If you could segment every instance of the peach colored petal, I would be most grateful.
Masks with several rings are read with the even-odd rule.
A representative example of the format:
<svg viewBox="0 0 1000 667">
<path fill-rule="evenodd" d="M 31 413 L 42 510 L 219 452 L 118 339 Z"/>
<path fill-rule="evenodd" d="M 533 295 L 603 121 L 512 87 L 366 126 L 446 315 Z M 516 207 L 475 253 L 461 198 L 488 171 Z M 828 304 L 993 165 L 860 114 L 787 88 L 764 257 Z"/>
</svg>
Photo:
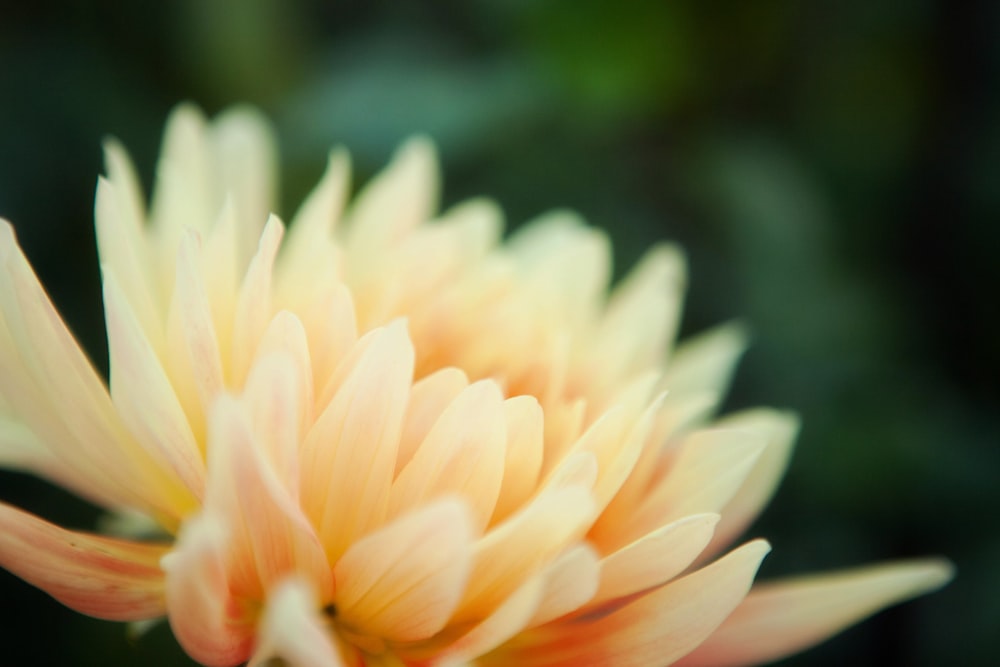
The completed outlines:
<svg viewBox="0 0 1000 667">
<path fill-rule="evenodd" d="M 307 581 L 297 578 L 289 578 L 275 585 L 269 596 L 259 625 L 255 649 L 247 667 L 263 667 L 278 657 L 287 667 L 344 667 L 348 664 L 343 661 L 334 643 L 328 623 L 319 613 L 315 592 Z"/>
<path fill-rule="evenodd" d="M 498 523 L 510 515 L 528 499 L 537 486 L 544 455 L 544 419 L 542 409 L 536 398 L 529 396 L 516 396 L 504 402 L 505 419 L 507 426 L 507 443 L 501 489 L 491 524 Z"/>
<path fill-rule="evenodd" d="M 170 624 L 174 634 L 187 653 L 196 660 L 210 667 L 229 667 L 244 661 L 250 656 L 254 640 L 254 628 L 249 609 L 231 593 L 227 573 L 229 527 L 218 517 L 203 514 L 185 522 L 179 535 L 176 548 L 162 559 L 162 566 L 166 574 L 166 594 Z"/>
<path fill-rule="evenodd" d="M 923 560 L 889 563 L 818 575 L 813 575 L 758 585 L 715 633 L 679 664 L 689 667 L 735 667 L 773 661 L 818 643 L 886 607 L 934 590 L 948 582 L 953 574 L 953 566 L 945 560 Z"/>
<path fill-rule="evenodd" d="M 588 489 L 576 486 L 545 490 L 519 511 L 493 529 L 477 542 L 474 552 L 473 567 L 466 594 L 454 620 L 460 622 L 487 615 L 516 589 L 524 580 L 540 570 L 584 533 L 593 517 L 594 502 Z"/>
<path fill-rule="evenodd" d="M 373 331 L 358 342 L 356 355 L 347 357 L 337 375 L 341 378 L 332 399 L 306 435 L 301 449 L 303 506 L 317 527 L 331 563 L 336 561 L 353 541 L 385 520 L 402 423 L 413 371 L 413 349 L 403 322 L 399 321 L 387 327 Z"/>
<path fill-rule="evenodd" d="M 508 657 L 509 663 L 530 667 L 607 667 L 646 667 L 650 665 L 668 665 L 690 652 L 708 637 L 746 596 L 761 560 L 769 549 L 766 542 L 758 540 L 744 545 L 712 564 L 643 596 L 608 615 L 589 620 L 584 617 L 544 627 L 518 640 L 522 646 L 512 648 Z"/>
<path fill-rule="evenodd" d="M 109 348 L 111 397 L 124 423 L 162 465 L 174 473 L 195 498 L 200 499 L 204 491 L 205 468 L 200 449 L 174 390 L 155 352 L 145 335 L 142 326 L 127 303 L 115 275 L 109 267 L 104 272 L 104 298 Z"/>
<path fill-rule="evenodd" d="M 577 610 L 590 601 L 598 590 L 602 572 L 601 562 L 597 553 L 591 546 L 584 543 L 570 548 L 549 565 L 543 573 L 544 588 L 537 609 L 526 627 L 533 627 L 544 624 Z"/>
<path fill-rule="evenodd" d="M 668 524 L 644 536 L 602 559 L 601 564 L 600 588 L 593 597 L 592 606 L 640 592 L 665 583 L 685 570 L 708 544 L 719 518 L 718 514 L 697 514 Z"/>
<path fill-rule="evenodd" d="M 461 392 L 444 411 L 392 485 L 389 508 L 390 516 L 396 516 L 406 509 L 443 495 L 456 494 L 466 498 L 472 512 L 473 526 L 478 535 L 486 527 L 500 491 L 506 453 L 506 430 L 503 395 L 493 380 L 484 380 L 471 385 Z"/>
<path fill-rule="evenodd" d="M 401 436 L 396 468 L 397 476 L 412 457 L 445 410 L 453 401 L 469 384 L 466 374 L 456 367 L 448 367 L 439 370 L 419 380 L 412 386 Z"/>
<path fill-rule="evenodd" d="M 727 546 L 747 528 L 771 498 L 787 467 L 793 445 L 800 426 L 799 419 L 794 414 L 768 409 L 756 409 L 726 416 L 717 422 L 718 426 L 725 428 L 749 428 L 766 434 L 766 445 L 743 484 L 721 511 L 722 519 L 719 523 L 712 541 L 706 549 L 706 555 L 710 555 Z"/>
<path fill-rule="evenodd" d="M 456 498 L 434 502 L 402 517 L 354 543 L 334 567 L 338 619 L 353 632 L 395 642 L 408 642 L 426 639 L 443 629 L 463 594 L 470 568 L 472 535 L 471 516 L 465 504 Z"/>
<path fill-rule="evenodd" d="M 671 357 L 661 386 L 670 393 L 698 393 L 707 391 L 720 395 L 728 386 L 736 363 L 747 347 L 748 341 L 748 334 L 742 325 L 735 323 L 722 325 L 687 339 L 678 346 Z"/>
<path fill-rule="evenodd" d="M 272 215 L 267 221 L 256 252 L 251 261 L 237 295 L 234 315 L 231 374 L 233 384 L 240 386 L 245 379 L 251 361 L 271 319 L 273 312 L 271 287 L 274 261 L 284 233 L 284 227 L 280 219 Z"/>
<path fill-rule="evenodd" d="M 23 579 L 45 591 L 64 604 L 82 613 L 104 619 L 124 621 L 146 619 L 160 616 L 165 613 L 163 574 L 159 567 L 159 560 L 168 548 L 164 545 L 137 543 L 66 530 L 4 504 L 0 504 L 0 565 Z"/>
</svg>

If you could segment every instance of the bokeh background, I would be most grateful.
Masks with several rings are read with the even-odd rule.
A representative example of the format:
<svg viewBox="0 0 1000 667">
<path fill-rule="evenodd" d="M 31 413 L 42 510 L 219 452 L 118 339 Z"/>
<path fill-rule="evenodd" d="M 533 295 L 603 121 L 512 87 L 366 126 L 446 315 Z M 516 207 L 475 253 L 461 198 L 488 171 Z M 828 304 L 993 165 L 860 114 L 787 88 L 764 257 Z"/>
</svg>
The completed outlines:
<svg viewBox="0 0 1000 667">
<path fill-rule="evenodd" d="M 0 215 L 15 221 L 22 245 L 72 328 L 103 369 L 106 357 L 92 225 L 92 204 L 103 136 L 114 134 L 129 147 L 149 187 L 163 120 L 176 101 L 193 100 L 210 114 L 241 100 L 258 105 L 274 120 L 282 141 L 283 212 L 287 217 L 318 177 L 331 144 L 349 146 L 361 181 L 384 163 L 399 140 L 418 130 L 435 137 L 443 158 L 446 203 L 486 193 L 500 200 L 513 227 L 553 206 L 572 206 L 612 235 L 619 273 L 654 241 L 673 238 L 687 247 L 692 275 L 684 333 L 737 317 L 751 324 L 755 341 L 738 374 L 729 407 L 766 404 L 793 408 L 804 417 L 804 428 L 787 479 L 753 533 L 775 544 L 761 577 L 940 552 L 957 562 L 958 578 L 944 591 L 882 614 L 784 665 L 994 665 L 1000 624 L 1000 418 L 998 414 L 1000 183 L 1000 4 L 985 1 L 813 2 L 442 0 L 403 3 L 237 0 L 113 3 L 81 2 L 0 3 Z M 6 573 L 0 573 L 0 665 L 190 665 L 162 626 L 139 639 L 126 637 L 124 626 L 81 618 Z M 73 527 L 93 526 L 96 510 L 27 477 L 2 473 L 0 497 Z"/>
</svg>

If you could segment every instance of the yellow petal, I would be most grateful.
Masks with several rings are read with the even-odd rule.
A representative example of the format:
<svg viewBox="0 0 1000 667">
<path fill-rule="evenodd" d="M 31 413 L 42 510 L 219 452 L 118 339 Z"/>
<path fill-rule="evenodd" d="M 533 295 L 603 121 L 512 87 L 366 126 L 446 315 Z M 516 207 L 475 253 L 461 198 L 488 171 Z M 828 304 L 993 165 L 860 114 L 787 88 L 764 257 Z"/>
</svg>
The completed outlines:
<svg viewBox="0 0 1000 667">
<path fill-rule="evenodd" d="M 501 490 L 491 522 L 495 524 L 503 520 L 524 503 L 530 496 L 537 486 L 544 455 L 544 435 L 543 411 L 536 398 L 529 396 L 518 396 L 508 399 L 504 404 L 505 419 L 507 426 L 507 444 Z"/>
<path fill-rule="evenodd" d="M 237 295 L 234 317 L 231 374 L 233 384 L 240 386 L 245 379 L 252 358 L 273 314 L 272 295 L 271 291 L 273 266 L 284 231 L 283 223 L 273 214 L 267 221 L 256 252 L 251 261 Z"/>
<path fill-rule="evenodd" d="M 414 455 L 444 411 L 469 384 L 465 373 L 454 367 L 446 367 L 417 381 L 411 388 L 400 444 L 396 467 L 397 476 Z"/>
<path fill-rule="evenodd" d="M 923 560 L 883 564 L 850 570 L 809 576 L 758 585 L 717 631 L 681 663 L 686 667 L 736 667 L 773 661 L 818 643 L 886 607 L 939 588 L 952 579 L 953 567 L 945 560 Z"/>
<path fill-rule="evenodd" d="M 469 572 L 472 535 L 471 517 L 464 503 L 456 499 L 438 501 L 406 515 L 354 543 L 334 567 L 338 617 L 351 631 L 392 641 L 417 641 L 434 635 L 444 627 L 462 596 Z"/>
<path fill-rule="evenodd" d="M 45 591 L 64 604 L 82 613 L 104 619 L 124 621 L 154 618 L 165 614 L 164 584 L 159 562 L 168 547 L 164 545 L 132 542 L 65 530 L 29 514 L 0 503 L 0 566 Z"/>
<path fill-rule="evenodd" d="M 574 611 L 591 601 L 598 589 L 602 571 L 600 559 L 596 551 L 587 544 L 580 544 L 571 548 L 558 557 L 543 573 L 544 588 L 537 609 L 526 627 L 532 627 L 544 624 Z"/>
</svg>

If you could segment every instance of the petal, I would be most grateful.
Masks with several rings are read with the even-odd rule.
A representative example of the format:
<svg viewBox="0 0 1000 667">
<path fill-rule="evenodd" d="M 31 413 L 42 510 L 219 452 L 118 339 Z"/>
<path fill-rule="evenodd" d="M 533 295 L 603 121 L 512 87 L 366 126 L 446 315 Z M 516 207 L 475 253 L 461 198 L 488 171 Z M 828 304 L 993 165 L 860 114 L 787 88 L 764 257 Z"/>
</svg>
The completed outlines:
<svg viewBox="0 0 1000 667">
<path fill-rule="evenodd" d="M 302 470 L 302 503 L 318 530 L 330 561 L 335 562 L 351 543 L 385 520 L 404 413 L 413 371 L 413 347 L 407 335 L 404 322 L 400 321 L 372 332 L 357 343 L 356 354 L 343 362 L 333 397 L 304 439 L 301 452 Z"/>
<path fill-rule="evenodd" d="M 602 569 L 598 554 L 590 545 L 581 544 L 571 548 L 558 557 L 543 573 L 544 589 L 537 608 L 527 627 L 532 627 L 544 624 L 577 610 L 590 601 L 598 590 Z"/>
<path fill-rule="evenodd" d="M 593 619 L 580 618 L 539 628 L 534 635 L 525 637 L 521 648 L 510 651 L 510 663 L 531 667 L 572 665 L 576 667 L 645 667 L 649 665 L 668 665 L 690 652 L 708 637 L 744 598 L 762 559 L 769 549 L 766 542 L 754 540 L 712 564 L 639 598 L 610 614 Z"/>
<path fill-rule="evenodd" d="M 396 466 L 397 475 L 412 458 L 414 454 L 445 410 L 468 385 L 468 379 L 463 371 L 454 367 L 445 367 L 427 376 L 414 383 L 411 390 L 404 423 Z"/>
<path fill-rule="evenodd" d="M 668 524 L 605 557 L 601 562 L 600 588 L 594 596 L 591 606 L 637 593 L 665 583 L 685 570 L 704 549 L 709 542 L 719 518 L 718 514 L 697 514 Z"/>
<path fill-rule="evenodd" d="M 710 392 L 720 396 L 728 386 L 735 365 L 747 346 L 748 335 L 744 327 L 734 322 L 717 327 L 686 340 L 678 346 L 671 358 L 662 382 L 662 388 L 673 394 Z"/>
<path fill-rule="evenodd" d="M 128 505 L 156 511 L 165 517 L 177 517 L 184 509 L 181 487 L 169 477 L 128 433 L 116 412 L 106 388 L 52 305 L 17 245 L 10 224 L 0 219 L 0 396 L 9 409 L 60 461 L 72 488 L 110 507 Z"/>
<path fill-rule="evenodd" d="M 159 561 L 168 548 L 164 545 L 136 543 L 66 530 L 4 504 L 0 504 L 0 565 L 23 579 L 45 591 L 64 604 L 82 613 L 104 619 L 124 621 L 153 618 L 165 614 L 164 583 Z"/>
<path fill-rule="evenodd" d="M 542 409 L 537 399 L 531 396 L 516 396 L 505 401 L 504 408 L 507 427 L 507 444 L 501 490 L 491 522 L 497 524 L 511 514 L 527 500 L 537 487 L 544 454 L 544 418 Z"/>
<path fill-rule="evenodd" d="M 284 232 L 283 223 L 275 216 L 270 216 L 260 238 L 257 253 L 253 256 L 237 296 L 234 316 L 231 375 L 233 384 L 240 387 L 246 377 L 250 362 L 273 315 L 271 286 L 274 261 Z"/>
<path fill-rule="evenodd" d="M 276 585 L 270 593 L 262 618 L 258 626 L 257 645 L 247 667 L 265 667 L 272 658 L 279 658 L 290 667 L 342 667 L 346 664 L 341 658 L 333 641 L 327 620 L 318 613 L 318 604 L 314 590 L 306 581 L 298 578 L 289 578 Z"/>
<path fill-rule="evenodd" d="M 689 667 L 732 667 L 770 662 L 818 643 L 884 608 L 937 589 L 949 581 L 953 574 L 953 566 L 943 559 L 892 563 L 762 584 L 756 587 L 716 632 L 679 664 Z"/>
<path fill-rule="evenodd" d="M 462 596 L 470 569 L 472 534 L 471 518 L 465 504 L 458 500 L 443 500 L 406 515 L 358 541 L 350 547 L 334 568 L 338 619 L 353 632 L 399 642 L 417 641 L 434 635 L 444 627 Z"/>
<path fill-rule="evenodd" d="M 140 323 L 127 303 L 114 273 L 108 267 L 104 275 L 104 300 L 109 346 L 111 396 L 125 424 L 163 466 L 172 471 L 192 494 L 200 499 L 204 490 L 205 468 L 201 451 L 173 388 Z"/>
<path fill-rule="evenodd" d="M 459 622 L 486 616 L 517 589 L 525 580 L 542 569 L 585 532 L 594 515 L 594 502 L 588 489 L 577 486 L 549 489 L 537 496 L 532 502 L 481 538 L 475 546 L 473 567 L 466 594 L 453 622 Z"/>
<path fill-rule="evenodd" d="M 712 541 L 705 551 L 709 555 L 729 544 L 745 530 L 771 498 L 787 467 L 793 444 L 800 428 L 799 418 L 790 413 L 767 409 L 757 409 L 727 416 L 716 424 L 722 428 L 748 428 L 765 433 L 766 445 L 743 484 L 721 511 L 722 519 L 719 523 Z"/>
<path fill-rule="evenodd" d="M 273 463 L 274 458 L 287 458 L 266 450 L 252 424 L 247 408 L 232 396 L 222 396 L 217 401 L 211 416 L 209 436 L 209 477 L 204 510 L 219 516 L 228 525 L 229 541 L 228 562 L 230 587 L 236 594 L 259 601 L 271 585 L 291 572 L 298 572 L 314 581 L 320 595 L 328 598 L 332 591 L 332 581 L 323 551 L 313 529 Z M 280 434 L 264 433 L 280 439 Z"/>
<path fill-rule="evenodd" d="M 229 527 L 218 517 L 203 514 L 185 522 L 179 535 L 176 548 L 161 560 L 166 576 L 166 594 L 170 624 L 174 634 L 187 653 L 196 660 L 211 667 L 228 667 L 244 661 L 249 657 L 253 644 L 254 627 L 248 609 L 231 593 L 227 573 L 227 553 L 229 549 Z"/>
<path fill-rule="evenodd" d="M 442 495 L 453 494 L 469 499 L 475 532 L 481 533 L 493 512 L 503 476 L 506 444 L 506 427 L 502 392 L 494 381 L 486 380 L 471 384 L 448 406 L 393 484 L 390 500 L 390 515 L 396 516 L 405 509 Z"/>
</svg>

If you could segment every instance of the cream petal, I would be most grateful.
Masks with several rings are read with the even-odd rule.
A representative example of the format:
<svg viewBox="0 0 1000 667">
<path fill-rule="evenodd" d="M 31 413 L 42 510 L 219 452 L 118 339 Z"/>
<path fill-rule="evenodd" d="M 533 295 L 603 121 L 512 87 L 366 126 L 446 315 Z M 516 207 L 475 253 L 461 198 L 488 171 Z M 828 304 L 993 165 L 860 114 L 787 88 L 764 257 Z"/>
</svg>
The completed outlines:
<svg viewBox="0 0 1000 667">
<path fill-rule="evenodd" d="M 130 227 L 129 235 L 144 234 L 146 219 L 146 206 L 140 181 L 133 164 L 122 144 L 116 138 L 108 138 L 103 143 L 105 168 L 107 173 L 107 180 L 113 187 L 123 225 Z"/>
<path fill-rule="evenodd" d="M 341 283 L 332 283 L 325 286 L 313 301 L 301 307 L 288 305 L 302 321 L 307 337 L 315 389 L 333 389 L 332 380 L 337 366 L 358 341 L 358 334 L 352 296 L 349 290 Z M 317 405 L 326 405 L 332 397 L 332 393 L 316 392 Z"/>
<path fill-rule="evenodd" d="M 607 235 L 599 229 L 588 226 L 577 214 L 567 211 L 553 211 L 525 225 L 513 234 L 506 245 L 507 252 L 512 253 L 524 273 L 524 278 L 531 286 L 533 299 L 538 299 L 546 310 L 551 309 L 563 316 L 565 325 L 572 328 L 594 321 L 603 294 L 609 281 L 611 269 L 611 249 Z"/>
<path fill-rule="evenodd" d="M 280 658 L 283 664 L 293 667 L 343 667 L 347 664 L 342 659 L 334 642 L 326 619 L 318 613 L 318 604 L 314 590 L 306 580 L 292 577 L 279 583 L 270 592 L 258 629 L 255 649 L 247 667 L 265 667 L 273 658 Z"/>
<path fill-rule="evenodd" d="M 544 589 L 537 608 L 527 627 L 535 627 L 549 622 L 577 610 L 590 601 L 597 592 L 602 574 L 602 566 L 597 552 L 588 544 L 581 544 L 571 548 L 558 557 L 543 573 Z"/>
<path fill-rule="evenodd" d="M 396 153 L 389 166 L 367 185 L 356 198 L 349 211 L 344 236 L 345 259 L 349 262 L 349 273 L 355 285 L 364 283 L 370 275 L 371 261 L 396 243 L 411 230 L 431 218 L 437 203 L 438 191 L 438 171 L 436 154 L 432 143 L 424 137 L 409 139 Z"/>
<path fill-rule="evenodd" d="M 341 379 L 331 400 L 306 436 L 302 446 L 302 502 L 318 530 L 331 563 L 335 562 L 352 542 L 385 520 L 403 419 L 413 372 L 413 348 L 402 320 L 384 328 L 375 330 L 358 341 L 357 354 L 346 358 L 337 374 Z"/>
<path fill-rule="evenodd" d="M 677 246 L 662 244 L 648 251 L 639 263 L 612 292 L 605 312 L 594 334 L 594 340 L 588 350 L 589 371 L 601 385 L 598 391 L 607 391 L 624 377 L 644 369 L 659 365 L 676 334 L 686 286 L 686 263 L 683 253 Z"/>
<path fill-rule="evenodd" d="M 722 519 L 719 523 L 712 541 L 706 549 L 707 556 L 727 546 L 745 530 L 770 500 L 787 467 L 793 445 L 800 426 L 799 418 L 791 413 L 768 409 L 757 409 L 730 415 L 716 423 L 721 428 L 747 428 L 765 433 L 766 445 L 743 484 L 721 511 Z"/>
<path fill-rule="evenodd" d="M 392 486 L 389 509 L 390 515 L 396 516 L 406 509 L 441 495 L 456 494 L 468 499 L 476 532 L 481 533 L 488 523 L 500 491 L 506 453 L 506 427 L 502 392 L 494 381 L 484 380 L 471 385 L 460 393 L 441 415 Z"/>
<path fill-rule="evenodd" d="M 271 286 L 274 261 L 284 232 L 283 223 L 275 216 L 270 216 L 260 238 L 258 249 L 251 262 L 238 292 L 234 317 L 231 373 L 232 381 L 235 386 L 241 386 L 248 372 L 250 363 L 273 315 L 273 310 Z"/>
<path fill-rule="evenodd" d="M 600 564 L 600 585 L 591 602 L 592 607 L 661 585 L 683 572 L 703 550 L 709 542 L 720 516 L 716 514 L 697 514 L 668 524 L 603 558 Z"/>
<path fill-rule="evenodd" d="M 410 642 L 428 638 L 444 628 L 463 594 L 470 567 L 472 536 L 471 516 L 465 504 L 457 499 L 438 501 L 404 516 L 354 543 L 337 563 L 334 570 L 338 619 L 354 632 L 394 642 Z"/>
<path fill-rule="evenodd" d="M 164 320 L 166 297 L 156 275 L 151 273 L 151 255 L 145 235 L 142 218 L 136 218 L 137 212 L 130 209 L 134 204 L 128 194 L 121 192 L 130 188 L 129 183 L 114 183 L 99 177 L 95 201 L 95 227 L 99 254 L 102 266 L 108 266 L 121 277 L 126 298 L 150 343 L 159 355 L 164 345 Z M 120 148 L 109 149 L 109 163 L 112 150 L 117 154 Z M 123 155 L 113 158 L 114 162 L 125 159 Z M 118 174 L 118 180 L 127 178 Z M 114 171 L 120 171 L 122 167 L 116 167 Z"/>
<path fill-rule="evenodd" d="M 510 663 L 531 667 L 555 666 L 594 667 L 645 667 L 649 665 L 668 665 L 690 652 L 708 637 L 744 598 L 762 559 L 769 549 L 766 542 L 758 540 L 744 545 L 716 562 L 641 597 L 609 614 L 592 619 L 581 618 L 540 628 L 534 636 L 524 638 L 522 648 L 511 652 Z"/>
<path fill-rule="evenodd" d="M 128 434 L 116 412 L 106 388 L 52 305 L 17 245 L 10 223 L 0 220 L 0 396 L 18 418 L 60 462 L 64 471 L 72 474 L 72 488 L 79 488 L 89 497 L 111 507 L 127 505 L 156 511 L 164 517 L 176 517 L 184 511 L 183 493 L 180 488 Z"/>
<path fill-rule="evenodd" d="M 123 421 L 137 439 L 164 466 L 175 474 L 193 496 L 200 499 L 204 491 L 205 468 L 200 449 L 177 397 L 156 354 L 144 333 L 142 326 L 126 301 L 115 274 L 108 267 L 104 273 L 104 298 L 109 346 L 111 397 Z"/>
<path fill-rule="evenodd" d="M 237 106 L 226 110 L 215 118 L 209 127 L 208 138 L 214 160 L 214 167 L 219 180 L 220 198 L 231 196 L 235 204 L 236 217 L 239 221 L 237 244 L 238 266 L 244 267 L 254 251 L 263 226 L 272 210 L 276 185 L 275 166 L 277 162 L 277 150 L 270 124 L 264 115 L 251 107 Z"/>
<path fill-rule="evenodd" d="M 146 619 L 161 616 L 165 613 L 163 574 L 159 567 L 159 560 L 168 548 L 164 545 L 138 543 L 65 530 L 31 515 L 0 503 L 0 565 L 26 581 L 40 588 L 64 604 L 82 613 L 104 619 L 123 621 Z"/>
<path fill-rule="evenodd" d="M 228 576 L 229 527 L 219 517 L 203 514 L 185 522 L 180 532 L 175 549 L 162 558 L 161 565 L 166 574 L 166 596 L 171 628 L 176 638 L 190 656 L 201 663 L 213 667 L 230 667 L 244 661 L 251 655 L 254 639 L 254 625 L 250 613 L 230 590 Z"/>
<path fill-rule="evenodd" d="M 687 667 L 733 667 L 771 662 L 820 642 L 884 608 L 940 588 L 952 578 L 953 566 L 945 560 L 921 560 L 886 564 L 767 583 L 755 587 L 742 603 L 707 640 L 678 664 Z"/>
<path fill-rule="evenodd" d="M 736 363 L 747 347 L 748 341 L 748 334 L 744 326 L 737 323 L 729 323 L 714 328 L 686 340 L 677 347 L 668 365 L 660 387 L 673 394 L 710 392 L 717 395 L 722 395 L 728 386 Z"/>
</svg>

